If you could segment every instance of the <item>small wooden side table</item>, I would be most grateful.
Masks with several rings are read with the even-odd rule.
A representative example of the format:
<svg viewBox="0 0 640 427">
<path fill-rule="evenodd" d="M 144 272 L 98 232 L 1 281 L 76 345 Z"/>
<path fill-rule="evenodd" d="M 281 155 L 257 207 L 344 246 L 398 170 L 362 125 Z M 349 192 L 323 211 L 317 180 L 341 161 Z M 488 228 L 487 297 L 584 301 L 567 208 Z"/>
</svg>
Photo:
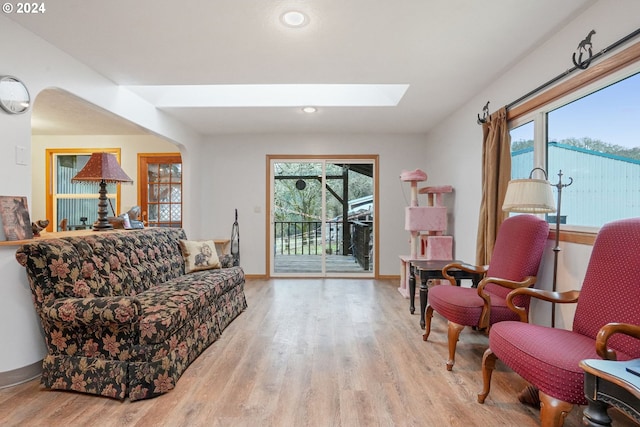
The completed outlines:
<svg viewBox="0 0 640 427">
<path fill-rule="evenodd" d="M 627 371 L 627 367 L 640 371 L 640 359 L 625 361 L 619 361 L 592 359 L 587 359 L 580 362 L 580 366 L 585 372 L 584 390 L 585 396 L 589 402 L 583 413 L 583 425 L 594 427 L 611 426 L 611 419 L 607 413 L 607 409 L 610 405 L 622 411 L 640 425 L 640 375 Z"/>
<path fill-rule="evenodd" d="M 461 263 L 461 261 L 453 260 L 427 260 L 425 261 L 415 261 L 411 263 L 415 275 L 420 277 L 421 284 L 420 285 L 420 325 L 423 330 L 425 327 L 425 321 L 424 317 L 427 304 L 428 292 L 428 280 L 443 279 L 442 270 L 445 266 L 451 263 Z M 466 272 L 462 270 L 454 269 L 449 271 L 450 275 L 455 278 L 457 286 L 460 286 L 462 279 L 467 279 L 472 281 L 473 287 L 477 287 L 482 278 L 482 274 Z M 415 284 L 410 290 L 411 294 L 409 299 L 412 301 L 415 294 Z"/>
</svg>

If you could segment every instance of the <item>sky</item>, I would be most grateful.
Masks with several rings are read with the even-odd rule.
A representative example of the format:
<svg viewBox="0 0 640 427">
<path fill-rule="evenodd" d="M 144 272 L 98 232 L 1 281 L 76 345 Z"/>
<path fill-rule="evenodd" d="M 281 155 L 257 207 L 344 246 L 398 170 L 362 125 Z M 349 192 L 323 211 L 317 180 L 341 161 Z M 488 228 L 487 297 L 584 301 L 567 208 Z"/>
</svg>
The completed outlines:
<svg viewBox="0 0 640 427">
<path fill-rule="evenodd" d="M 609 143 L 626 147 L 640 147 L 640 72 L 613 85 L 557 109 L 549 113 L 549 139 L 553 141 L 559 141 L 563 139 L 587 137 Z M 533 131 L 533 124 L 529 123 L 511 131 L 512 141 L 532 139 Z"/>
</svg>

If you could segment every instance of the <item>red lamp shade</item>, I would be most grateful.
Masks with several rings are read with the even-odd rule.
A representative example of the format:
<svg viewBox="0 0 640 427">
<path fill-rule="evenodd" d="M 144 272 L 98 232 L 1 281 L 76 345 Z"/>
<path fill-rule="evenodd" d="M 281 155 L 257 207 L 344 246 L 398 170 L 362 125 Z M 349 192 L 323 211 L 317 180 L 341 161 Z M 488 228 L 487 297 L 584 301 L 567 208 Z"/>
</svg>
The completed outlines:
<svg viewBox="0 0 640 427">
<path fill-rule="evenodd" d="M 93 153 L 84 167 L 77 175 L 72 178 L 72 181 L 77 182 L 86 182 L 94 181 L 99 182 L 103 181 L 109 183 L 127 182 L 132 183 L 133 181 L 121 168 L 115 156 L 109 153 Z"/>
</svg>

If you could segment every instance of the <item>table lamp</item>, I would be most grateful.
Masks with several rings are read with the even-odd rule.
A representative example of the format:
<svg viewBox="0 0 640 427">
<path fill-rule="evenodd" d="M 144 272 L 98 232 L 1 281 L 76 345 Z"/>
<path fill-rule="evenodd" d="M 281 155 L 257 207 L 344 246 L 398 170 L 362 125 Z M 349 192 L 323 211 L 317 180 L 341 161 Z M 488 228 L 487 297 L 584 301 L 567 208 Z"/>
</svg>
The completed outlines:
<svg viewBox="0 0 640 427">
<path fill-rule="evenodd" d="M 93 225 L 93 230 L 98 231 L 103 231 L 113 229 L 113 225 L 108 220 L 107 203 L 108 203 L 106 187 L 108 183 L 132 183 L 133 181 L 121 168 L 116 158 L 113 154 L 100 152 L 101 153 L 93 153 L 83 169 L 78 172 L 72 179 L 72 182 L 99 182 L 100 186 L 98 204 L 98 219 Z"/>
</svg>

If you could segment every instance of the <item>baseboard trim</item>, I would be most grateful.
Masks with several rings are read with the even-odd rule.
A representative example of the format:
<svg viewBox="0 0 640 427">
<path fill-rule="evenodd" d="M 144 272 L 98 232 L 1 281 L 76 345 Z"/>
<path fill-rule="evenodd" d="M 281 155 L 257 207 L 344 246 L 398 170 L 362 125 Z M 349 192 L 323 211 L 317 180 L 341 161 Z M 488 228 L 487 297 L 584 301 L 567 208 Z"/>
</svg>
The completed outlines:
<svg viewBox="0 0 640 427">
<path fill-rule="evenodd" d="M 27 366 L 10 371 L 4 372 L 0 372 L 0 389 L 14 386 L 34 379 L 41 375 L 42 371 L 42 360 L 39 361 Z"/>
<path fill-rule="evenodd" d="M 248 280 L 268 280 L 271 278 L 267 275 L 248 274 L 244 276 Z M 374 279 L 381 280 L 386 280 L 399 281 L 400 279 L 400 275 L 380 275 Z M 350 278 L 348 277 L 339 277 L 342 278 Z"/>
</svg>

